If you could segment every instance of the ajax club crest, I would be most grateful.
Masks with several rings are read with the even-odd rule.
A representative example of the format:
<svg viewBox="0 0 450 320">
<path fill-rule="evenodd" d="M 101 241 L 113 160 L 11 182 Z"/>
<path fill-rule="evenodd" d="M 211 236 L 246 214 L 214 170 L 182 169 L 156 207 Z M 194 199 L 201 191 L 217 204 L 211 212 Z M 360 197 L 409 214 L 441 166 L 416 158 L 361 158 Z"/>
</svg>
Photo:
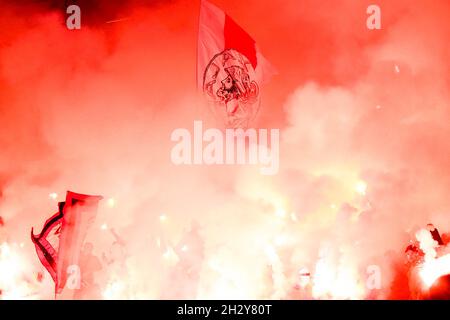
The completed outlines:
<svg viewBox="0 0 450 320">
<path fill-rule="evenodd" d="M 210 101 L 211 108 L 214 114 L 225 122 L 226 127 L 231 128 L 247 128 L 258 112 L 260 101 L 259 87 L 257 82 L 254 68 L 246 56 L 233 49 L 227 49 L 213 57 L 205 69 L 203 80 L 203 90 Z"/>
</svg>

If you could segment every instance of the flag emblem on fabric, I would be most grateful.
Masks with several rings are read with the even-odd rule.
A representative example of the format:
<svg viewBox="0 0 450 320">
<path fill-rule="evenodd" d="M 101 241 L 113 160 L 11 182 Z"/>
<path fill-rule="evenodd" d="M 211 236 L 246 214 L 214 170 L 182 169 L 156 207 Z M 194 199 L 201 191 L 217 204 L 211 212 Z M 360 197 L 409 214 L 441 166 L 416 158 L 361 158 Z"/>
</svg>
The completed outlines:
<svg viewBox="0 0 450 320">
<path fill-rule="evenodd" d="M 225 122 L 226 127 L 235 128 L 246 128 L 257 115 L 260 105 L 260 88 L 262 83 L 266 82 L 275 71 L 271 65 L 267 62 L 259 51 L 254 40 L 237 24 L 221 10 L 207 1 L 202 0 L 201 5 L 199 25 L 197 74 L 198 88 L 203 91 L 210 103 L 213 113 Z"/>
</svg>

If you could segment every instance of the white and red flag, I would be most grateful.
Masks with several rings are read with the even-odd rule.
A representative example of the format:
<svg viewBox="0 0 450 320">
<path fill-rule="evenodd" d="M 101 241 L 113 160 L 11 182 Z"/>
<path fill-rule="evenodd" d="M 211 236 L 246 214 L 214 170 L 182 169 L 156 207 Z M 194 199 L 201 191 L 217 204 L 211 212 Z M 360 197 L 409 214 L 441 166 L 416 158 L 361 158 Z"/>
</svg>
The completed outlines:
<svg viewBox="0 0 450 320">
<path fill-rule="evenodd" d="M 243 126 L 256 115 L 259 107 L 260 97 L 260 86 L 274 74 L 275 70 L 259 51 L 254 39 L 236 23 L 223 11 L 206 0 L 202 0 L 201 5 L 199 23 L 197 69 L 197 80 L 198 88 L 206 94 L 215 104 L 215 113 L 220 113 L 228 118 L 229 124 L 239 127 Z"/>
<path fill-rule="evenodd" d="M 76 282 L 81 283 L 82 279 L 82 275 L 80 271 L 80 255 L 83 243 L 90 225 L 92 224 L 95 218 L 98 204 L 102 197 L 79 194 L 68 191 L 66 197 L 66 201 L 59 203 L 59 211 L 46 221 L 40 235 L 34 235 L 33 228 L 31 231 L 31 238 L 34 244 L 38 256 L 41 262 L 50 274 L 55 283 L 55 294 L 60 294 L 64 291 L 70 291 L 64 296 L 69 297 L 74 296 L 74 291 L 81 288 L 76 287 L 65 288 L 70 274 L 81 277 Z"/>
</svg>

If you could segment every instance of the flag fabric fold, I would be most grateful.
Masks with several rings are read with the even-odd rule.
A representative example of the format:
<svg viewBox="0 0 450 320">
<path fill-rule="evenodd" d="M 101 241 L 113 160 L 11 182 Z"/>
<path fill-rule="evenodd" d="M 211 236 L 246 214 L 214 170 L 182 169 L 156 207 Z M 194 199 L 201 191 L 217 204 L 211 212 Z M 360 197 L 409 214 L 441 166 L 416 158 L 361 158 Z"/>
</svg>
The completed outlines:
<svg viewBox="0 0 450 320">
<path fill-rule="evenodd" d="M 34 235 L 34 230 L 32 227 L 31 234 L 31 239 L 35 246 L 36 252 L 38 257 L 42 264 L 50 274 L 54 282 L 57 283 L 57 264 L 59 241 L 59 237 L 61 228 L 63 213 L 64 201 L 59 204 L 59 211 L 56 213 L 46 221 L 40 234 L 38 235 Z"/>
<path fill-rule="evenodd" d="M 68 191 L 64 208 L 64 212 L 62 222 L 59 252 L 57 267 L 58 275 L 57 292 L 60 293 L 65 287 L 68 276 L 69 267 L 74 266 L 80 267 L 80 254 L 87 231 L 94 221 L 96 214 L 98 204 L 102 197 L 79 194 Z"/>
<path fill-rule="evenodd" d="M 252 66 L 257 76 L 258 83 L 264 83 L 276 72 L 274 68 L 263 56 L 258 49 L 255 40 L 230 17 L 220 9 L 206 0 L 202 0 L 201 5 L 199 22 L 198 43 L 197 72 L 197 82 L 199 89 L 204 89 L 205 83 L 205 74 L 209 65 L 216 55 L 220 54 L 227 50 L 235 50 L 244 56 Z"/>
<path fill-rule="evenodd" d="M 71 266 L 79 266 L 79 262 L 80 252 L 88 230 L 95 218 L 98 204 L 103 197 L 80 194 L 68 191 L 66 197 L 66 202 L 59 202 L 59 211 L 46 221 L 40 234 L 35 236 L 32 228 L 31 233 L 31 240 L 33 241 L 39 259 L 42 264 L 50 274 L 55 283 L 55 294 L 61 293 L 65 288 L 68 276 L 67 272 Z"/>
</svg>

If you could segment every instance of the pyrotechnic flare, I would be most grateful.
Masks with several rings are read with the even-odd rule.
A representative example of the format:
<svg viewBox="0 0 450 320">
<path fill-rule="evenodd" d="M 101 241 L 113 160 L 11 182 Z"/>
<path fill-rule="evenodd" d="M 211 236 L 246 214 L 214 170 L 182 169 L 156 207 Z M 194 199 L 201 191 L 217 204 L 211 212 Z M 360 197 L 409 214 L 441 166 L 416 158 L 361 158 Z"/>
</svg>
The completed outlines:
<svg viewBox="0 0 450 320">
<path fill-rule="evenodd" d="M 427 229 L 421 229 L 416 233 L 416 237 L 420 244 L 420 248 L 423 253 L 423 261 L 417 265 L 417 272 L 423 284 L 421 289 L 425 292 L 429 290 L 436 280 L 445 275 L 450 275 L 450 254 L 443 254 L 441 250 L 444 243 L 441 238 L 437 229 L 432 224 L 428 224 Z"/>
</svg>

